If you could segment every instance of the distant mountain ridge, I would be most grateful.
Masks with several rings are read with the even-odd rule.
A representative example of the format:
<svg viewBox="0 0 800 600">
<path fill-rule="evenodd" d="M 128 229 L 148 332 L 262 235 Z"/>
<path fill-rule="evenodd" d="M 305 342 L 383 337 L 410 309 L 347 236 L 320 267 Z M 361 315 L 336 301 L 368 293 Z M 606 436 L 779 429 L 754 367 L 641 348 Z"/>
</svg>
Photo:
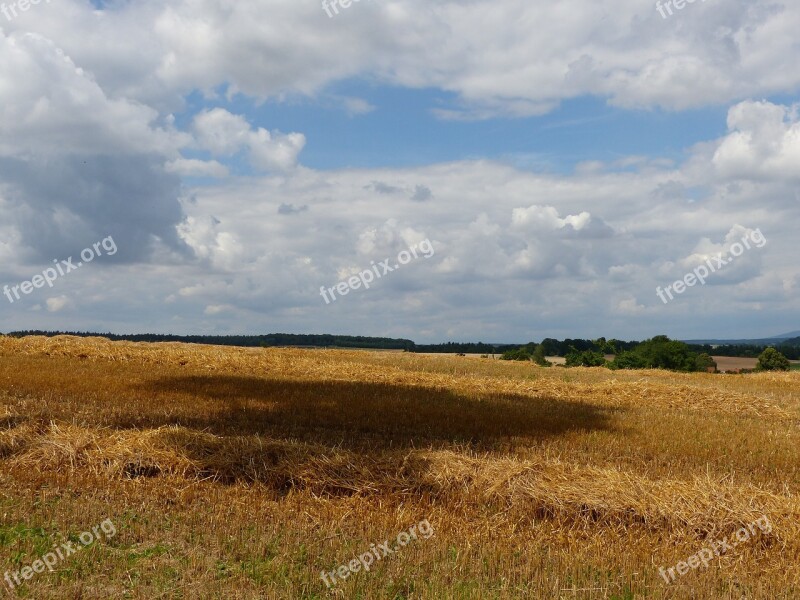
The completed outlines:
<svg viewBox="0 0 800 600">
<path fill-rule="evenodd" d="M 792 332 L 774 337 L 777 339 L 785 339 L 796 338 L 800 337 L 800 330 Z"/>
</svg>

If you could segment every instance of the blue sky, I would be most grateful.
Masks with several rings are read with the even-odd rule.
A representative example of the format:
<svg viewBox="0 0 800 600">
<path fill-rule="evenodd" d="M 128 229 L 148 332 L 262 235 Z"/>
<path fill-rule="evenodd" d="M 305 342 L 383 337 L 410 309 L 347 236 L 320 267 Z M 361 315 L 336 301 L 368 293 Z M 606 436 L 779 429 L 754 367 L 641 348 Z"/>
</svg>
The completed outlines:
<svg viewBox="0 0 800 600">
<path fill-rule="evenodd" d="M 389 0 L 355 4 L 330 19 L 318 2 L 286 0 L 98 2 L 59 0 L 0 18 L 0 274 L 9 290 L 97 242 L 111 237 L 120 249 L 44 287 L 31 287 L 0 313 L 0 329 L 74 329 L 123 332 L 200 333 L 319 332 L 411 338 L 421 342 L 455 340 L 529 341 L 549 337 L 760 337 L 797 329 L 799 271 L 793 258 L 800 196 L 800 135 L 797 31 L 800 7 L 787 1 L 735 0 L 695 3 L 665 19 L 641 0 L 570 0 L 538 4 L 525 0 Z M 664 304 L 657 293 L 753 234 L 765 239 L 699 285 L 692 285 Z M 366 288 L 349 289 L 353 276 L 429 242 L 434 252 L 398 267 Z M 330 303 L 321 291 L 348 288 Z"/>
<path fill-rule="evenodd" d="M 345 81 L 322 92 L 319 98 L 296 98 L 287 102 L 275 100 L 256 105 L 248 97 L 238 96 L 229 101 L 223 97 L 213 101 L 196 92 L 188 97 L 186 109 L 180 116 L 179 122 L 189 122 L 197 112 L 218 106 L 245 116 L 251 123 L 284 131 L 313 131 L 303 152 L 303 164 L 316 169 L 407 167 L 461 160 L 488 159 L 509 162 L 523 168 L 569 172 L 579 163 L 590 160 L 612 161 L 630 155 L 660 156 L 680 161 L 688 148 L 697 142 L 721 137 L 726 131 L 727 106 L 721 105 L 678 112 L 660 109 L 625 110 L 608 105 L 606 99 L 590 96 L 565 100 L 553 111 L 543 115 L 524 118 L 493 118 L 477 121 L 442 120 L 431 110 L 455 102 L 454 95 L 433 89 L 409 89 L 356 81 Z M 370 113 L 353 115 L 344 110 L 336 98 L 362 98 L 374 108 Z"/>
</svg>

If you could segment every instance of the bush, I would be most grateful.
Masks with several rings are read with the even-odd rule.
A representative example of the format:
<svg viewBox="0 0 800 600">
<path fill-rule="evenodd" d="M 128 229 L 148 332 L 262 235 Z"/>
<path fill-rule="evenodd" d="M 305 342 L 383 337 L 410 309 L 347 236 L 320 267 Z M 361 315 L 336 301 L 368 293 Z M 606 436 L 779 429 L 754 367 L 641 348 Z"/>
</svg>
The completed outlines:
<svg viewBox="0 0 800 600">
<path fill-rule="evenodd" d="M 756 371 L 786 371 L 790 370 L 790 364 L 788 359 L 775 348 L 770 347 L 763 351 L 758 359 Z"/>
<path fill-rule="evenodd" d="M 713 368 L 716 372 L 718 365 L 708 353 L 702 353 L 697 356 L 695 362 L 697 370 L 702 371 L 707 371 L 708 368 Z"/>
<path fill-rule="evenodd" d="M 643 357 L 634 351 L 625 351 L 616 355 L 613 361 L 608 364 L 611 369 L 643 369 L 648 368 L 648 364 L 644 357 Z"/>
<path fill-rule="evenodd" d="M 587 351 L 579 352 L 574 350 L 566 355 L 566 366 L 571 367 L 577 367 L 581 366 L 590 367 L 604 366 L 606 362 L 604 355 L 599 352 Z"/>
<path fill-rule="evenodd" d="M 610 366 L 616 369 L 643 369 L 648 368 L 690 372 L 698 370 L 697 355 L 690 350 L 688 345 L 682 342 L 670 340 L 667 336 L 661 335 L 641 343 L 632 350 L 623 352 L 615 357 Z"/>
<path fill-rule="evenodd" d="M 551 366 L 549 362 L 545 359 L 544 346 L 541 344 L 531 344 L 512 350 L 508 350 L 501 355 L 501 360 L 533 361 L 540 366 Z"/>
<path fill-rule="evenodd" d="M 544 349 L 544 345 L 540 344 L 536 346 L 536 347 L 532 355 L 532 359 L 536 364 L 540 366 L 547 367 L 551 366 L 550 362 L 546 360 Z"/>
<path fill-rule="evenodd" d="M 514 350 L 509 350 L 503 353 L 500 358 L 504 360 L 529 361 L 532 360 L 532 356 L 528 352 L 523 349 L 518 349 Z"/>
<path fill-rule="evenodd" d="M 650 368 L 683 371 L 696 371 L 696 355 L 690 351 L 688 345 L 682 342 L 670 340 L 667 336 L 661 335 L 644 342 L 634 350 L 644 357 Z"/>
</svg>

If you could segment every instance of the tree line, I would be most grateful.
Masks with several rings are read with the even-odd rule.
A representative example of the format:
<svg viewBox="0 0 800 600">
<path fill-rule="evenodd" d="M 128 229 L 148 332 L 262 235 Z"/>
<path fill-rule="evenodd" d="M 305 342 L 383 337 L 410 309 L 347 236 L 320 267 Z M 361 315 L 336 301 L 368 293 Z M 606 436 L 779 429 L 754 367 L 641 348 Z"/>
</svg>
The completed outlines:
<svg viewBox="0 0 800 600">
<path fill-rule="evenodd" d="M 683 342 L 671 339 L 664 334 L 639 343 L 616 344 L 608 342 L 603 338 L 594 341 L 589 347 L 572 345 L 565 355 L 565 367 L 607 367 L 611 369 L 662 369 L 685 372 L 706 371 L 716 372 L 717 364 L 703 346 L 699 347 L 701 351 L 696 351 L 689 345 Z M 531 361 L 541 366 L 551 366 L 546 357 L 556 355 L 548 352 L 548 348 L 543 341 L 540 345 L 534 343 L 504 352 L 500 359 L 506 360 Z M 763 349 L 759 355 L 755 371 L 790 370 L 790 365 L 788 358 L 776 348 L 768 347 Z M 608 354 L 613 354 L 613 358 L 607 358 Z"/>
<path fill-rule="evenodd" d="M 518 344 L 491 344 L 480 342 L 451 342 L 436 344 L 417 344 L 410 339 L 326 334 L 295 334 L 277 333 L 257 335 L 182 335 L 160 334 L 123 334 L 84 332 L 26 330 L 8 333 L 12 337 L 69 335 L 81 337 L 104 337 L 114 341 L 151 342 L 175 342 L 248 347 L 272 347 L 287 346 L 333 348 L 355 348 L 389 350 L 423 353 L 444 353 L 489 355 L 500 354 L 511 360 L 532 360 L 541 363 L 545 356 L 566 357 L 570 365 L 577 363 L 596 366 L 604 364 L 605 355 L 615 355 L 613 363 L 623 369 L 626 365 L 649 364 L 651 349 L 657 347 L 660 354 L 666 352 L 675 355 L 666 362 L 672 365 L 681 365 L 680 370 L 685 370 L 693 360 L 700 371 L 712 365 L 705 357 L 697 364 L 697 356 L 759 357 L 771 346 L 738 344 L 714 346 L 694 344 L 690 345 L 661 336 L 643 342 L 601 338 L 593 340 L 568 338 L 564 340 L 546 338 L 540 342 L 531 342 L 522 346 Z M 775 349 L 790 360 L 800 360 L 800 337 L 781 342 Z M 654 364 L 667 360 L 652 358 Z"/>
<path fill-rule="evenodd" d="M 148 334 L 114 334 L 110 333 L 45 331 L 30 330 L 12 332 L 7 335 L 14 337 L 37 336 L 53 337 L 60 335 L 68 335 L 80 337 L 104 337 L 114 341 L 151 342 L 174 342 L 246 347 L 306 346 L 313 347 L 360 348 L 373 349 L 402 350 L 412 351 L 414 347 L 414 342 L 406 339 L 320 334 L 289 334 L 241 335 L 190 335 Z"/>
<path fill-rule="evenodd" d="M 767 348 L 771 347 L 775 348 L 790 360 L 800 360 L 800 337 L 781 341 L 780 343 L 771 345 L 730 344 L 715 346 L 706 344 L 702 345 L 693 344 L 689 347 L 695 351 L 711 353 L 718 356 L 739 357 L 755 358 L 761 355 Z"/>
</svg>

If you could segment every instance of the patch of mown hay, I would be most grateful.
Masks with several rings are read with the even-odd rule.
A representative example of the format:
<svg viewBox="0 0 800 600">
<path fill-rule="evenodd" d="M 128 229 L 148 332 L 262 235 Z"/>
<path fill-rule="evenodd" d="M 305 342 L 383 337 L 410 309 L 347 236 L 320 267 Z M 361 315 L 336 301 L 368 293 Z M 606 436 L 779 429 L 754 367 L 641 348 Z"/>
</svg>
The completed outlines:
<svg viewBox="0 0 800 600">
<path fill-rule="evenodd" d="M 72 425 L 51 423 L 44 432 L 29 424 L 21 426 L 7 462 L 12 469 L 84 471 L 107 478 L 168 477 L 228 484 L 238 482 L 262 485 L 280 492 L 303 490 L 326 496 L 394 494 L 433 498 L 454 505 L 492 504 L 499 510 L 512 511 L 529 519 L 549 519 L 569 528 L 606 527 L 617 529 L 639 527 L 668 534 L 672 531 L 691 532 L 699 539 L 725 535 L 766 515 L 775 526 L 768 543 L 799 539 L 800 505 L 796 499 L 710 477 L 687 479 L 652 479 L 612 469 L 569 465 L 555 460 L 534 461 L 486 456 L 468 456 L 450 451 L 418 450 L 373 456 L 296 442 L 276 441 L 255 436 L 224 437 L 173 426 L 143 431 L 91 430 Z"/>
</svg>

